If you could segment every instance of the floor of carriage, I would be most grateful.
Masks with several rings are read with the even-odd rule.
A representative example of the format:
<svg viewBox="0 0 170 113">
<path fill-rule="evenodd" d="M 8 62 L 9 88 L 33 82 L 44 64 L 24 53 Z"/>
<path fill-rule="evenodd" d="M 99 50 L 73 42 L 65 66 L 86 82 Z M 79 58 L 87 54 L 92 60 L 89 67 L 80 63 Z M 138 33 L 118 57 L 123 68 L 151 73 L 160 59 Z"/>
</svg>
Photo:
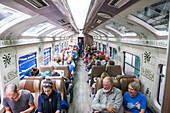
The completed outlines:
<svg viewBox="0 0 170 113">
<path fill-rule="evenodd" d="M 81 59 L 79 58 L 78 62 L 77 63 L 76 72 L 74 80 L 73 96 L 74 94 L 73 102 L 69 104 L 69 108 L 68 113 L 90 113 L 92 112 L 91 105 L 92 104 L 90 94 L 91 91 L 88 83 L 87 82 L 88 75 L 86 71 L 85 70 L 85 65 Z"/>
</svg>

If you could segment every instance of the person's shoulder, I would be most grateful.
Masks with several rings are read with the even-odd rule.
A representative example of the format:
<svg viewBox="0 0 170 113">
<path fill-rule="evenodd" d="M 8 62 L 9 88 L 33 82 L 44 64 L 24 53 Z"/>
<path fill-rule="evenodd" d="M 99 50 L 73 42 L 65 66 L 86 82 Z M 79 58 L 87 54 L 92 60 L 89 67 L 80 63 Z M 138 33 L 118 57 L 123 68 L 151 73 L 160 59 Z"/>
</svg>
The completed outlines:
<svg viewBox="0 0 170 113">
<path fill-rule="evenodd" d="M 97 93 L 99 94 L 103 93 L 104 88 L 102 88 L 98 90 Z"/>
<path fill-rule="evenodd" d="M 29 94 L 32 93 L 28 90 L 21 90 L 23 94 Z"/>
<path fill-rule="evenodd" d="M 129 92 L 125 92 L 127 93 L 124 93 L 124 97 L 125 97 L 129 96 Z"/>
<path fill-rule="evenodd" d="M 123 92 L 119 89 L 115 87 L 113 87 L 113 90 L 119 93 L 121 93 Z"/>
<path fill-rule="evenodd" d="M 58 91 L 53 89 L 53 92 L 56 94 L 62 94 Z"/>
<path fill-rule="evenodd" d="M 145 95 L 143 93 L 139 92 L 138 91 L 138 95 L 142 98 L 145 98 Z"/>
</svg>

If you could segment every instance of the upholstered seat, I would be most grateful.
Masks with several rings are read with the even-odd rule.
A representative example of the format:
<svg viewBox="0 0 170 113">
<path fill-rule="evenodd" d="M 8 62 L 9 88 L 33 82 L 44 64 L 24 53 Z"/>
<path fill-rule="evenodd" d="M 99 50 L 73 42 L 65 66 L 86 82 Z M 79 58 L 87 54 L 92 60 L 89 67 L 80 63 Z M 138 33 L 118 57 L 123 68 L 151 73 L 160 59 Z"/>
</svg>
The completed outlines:
<svg viewBox="0 0 170 113">
<path fill-rule="evenodd" d="M 121 67 L 120 65 L 108 65 L 107 68 L 107 73 L 108 73 L 110 77 L 116 77 L 117 75 L 121 75 L 122 74 Z"/>
<path fill-rule="evenodd" d="M 54 70 L 64 70 L 64 76 L 68 77 L 70 80 L 70 76 L 69 67 L 68 65 L 63 65 L 59 66 L 55 66 Z"/>
<path fill-rule="evenodd" d="M 44 65 L 40 66 L 39 70 L 40 68 L 40 72 L 44 72 L 49 71 L 52 73 L 54 69 L 54 66 L 48 65 Z"/>
<path fill-rule="evenodd" d="M 99 60 L 104 60 L 105 59 L 105 55 L 99 55 Z"/>
<path fill-rule="evenodd" d="M 100 75 L 104 72 L 106 72 L 106 70 L 105 65 L 94 65 L 92 66 L 91 75 L 91 84 L 94 83 L 94 77 L 95 77 L 102 76 Z"/>
<path fill-rule="evenodd" d="M 34 102 L 37 109 L 38 105 L 38 97 L 40 93 L 40 80 L 25 79 L 21 80 L 19 83 L 19 87 L 18 85 L 19 89 L 24 90 L 28 90 L 32 93 L 34 97 Z"/>
<path fill-rule="evenodd" d="M 120 88 L 123 94 L 128 91 L 128 87 L 129 83 L 133 82 L 134 81 L 138 82 L 141 86 L 141 83 L 139 79 L 135 78 L 123 78 L 121 79 L 120 80 Z"/>
</svg>

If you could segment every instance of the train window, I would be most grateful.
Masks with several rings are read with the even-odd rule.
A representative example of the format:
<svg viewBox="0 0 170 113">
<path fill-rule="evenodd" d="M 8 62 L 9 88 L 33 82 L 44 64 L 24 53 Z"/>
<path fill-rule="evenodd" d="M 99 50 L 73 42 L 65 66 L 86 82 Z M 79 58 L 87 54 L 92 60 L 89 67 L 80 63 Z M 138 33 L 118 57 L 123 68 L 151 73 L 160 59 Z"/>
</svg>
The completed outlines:
<svg viewBox="0 0 170 113">
<path fill-rule="evenodd" d="M 23 13 L 12 8 L 6 6 L 2 4 L 0 4 L 0 29 L 1 27 L 0 32 L 1 32 L 14 25 L 17 23 L 19 23 L 21 21 L 25 20 L 29 18 L 31 18 L 31 16 Z"/>
<path fill-rule="evenodd" d="M 29 72 L 32 68 L 32 67 L 36 67 L 37 66 L 36 59 L 36 53 L 32 53 L 24 56 L 19 57 L 19 71 L 20 79 L 21 81 L 24 77 L 25 76 L 31 76 Z"/>
<path fill-rule="evenodd" d="M 158 98 L 158 102 L 161 106 L 162 103 L 163 97 L 164 88 L 165 80 L 165 76 L 166 66 L 162 65 L 160 67 L 159 83 L 159 87 L 157 88 L 159 88 L 158 93 L 158 97 L 157 100 Z"/>
<path fill-rule="evenodd" d="M 51 48 L 46 48 L 48 49 L 44 49 L 44 65 L 46 65 L 50 62 L 51 58 Z"/>
<path fill-rule="evenodd" d="M 59 45 L 55 45 L 55 54 L 59 53 Z"/>
<path fill-rule="evenodd" d="M 137 79 L 139 77 L 140 71 L 140 58 L 138 56 L 128 53 L 124 52 L 124 73 L 127 75 L 131 75 L 132 74 L 136 75 Z"/>
<path fill-rule="evenodd" d="M 106 55 L 106 46 L 107 45 L 103 44 L 103 51 Z"/>
<path fill-rule="evenodd" d="M 101 44 L 99 42 L 99 49 L 101 52 Z"/>
<path fill-rule="evenodd" d="M 39 24 L 35 26 L 34 26 L 21 34 L 23 36 L 38 36 L 44 32 L 51 29 L 55 27 L 55 26 L 47 22 L 46 22 Z"/>
<path fill-rule="evenodd" d="M 111 50 L 113 50 L 111 46 L 110 48 L 110 56 L 112 59 L 112 55 L 113 51 Z"/>
<path fill-rule="evenodd" d="M 168 35 L 168 24 L 167 24 L 169 21 L 169 10 L 168 6 L 169 4 L 169 0 L 162 0 L 156 3 L 151 5 L 152 6 L 145 7 L 145 8 L 135 12 L 132 14 L 130 14 L 145 22 L 153 27 L 157 30 L 159 31 L 154 33 L 159 33 L 161 35 L 162 33 Z M 160 32 L 161 31 L 163 32 Z"/>
<path fill-rule="evenodd" d="M 134 32 L 130 30 L 132 29 L 128 29 L 128 28 L 117 23 L 113 23 L 115 22 L 109 24 L 106 26 L 108 26 L 117 30 L 122 34 L 120 35 L 127 36 L 135 36 L 138 35 Z"/>
<path fill-rule="evenodd" d="M 52 37 L 59 33 L 60 32 L 64 31 L 65 30 L 61 28 L 56 30 L 55 30 L 51 32 L 48 34 L 47 35 L 47 36 Z"/>
<path fill-rule="evenodd" d="M 96 44 L 96 49 L 98 46 L 97 45 L 97 41 Z"/>
<path fill-rule="evenodd" d="M 60 52 L 64 51 L 63 50 L 63 42 L 60 47 Z"/>
<path fill-rule="evenodd" d="M 117 51 L 114 47 L 113 50 L 113 52 L 112 59 L 116 60 L 117 58 Z"/>
</svg>

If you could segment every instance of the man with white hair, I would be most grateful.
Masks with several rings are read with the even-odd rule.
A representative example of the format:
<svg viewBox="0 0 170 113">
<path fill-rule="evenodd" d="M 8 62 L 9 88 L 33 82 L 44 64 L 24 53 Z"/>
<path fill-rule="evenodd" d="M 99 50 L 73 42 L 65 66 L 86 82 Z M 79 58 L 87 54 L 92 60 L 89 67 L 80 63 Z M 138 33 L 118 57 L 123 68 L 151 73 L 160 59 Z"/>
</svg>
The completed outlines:
<svg viewBox="0 0 170 113">
<path fill-rule="evenodd" d="M 117 88 L 113 87 L 113 80 L 112 78 L 108 76 L 103 79 L 103 88 L 97 91 L 97 92 L 93 101 L 92 108 L 94 111 L 94 113 L 100 113 L 98 112 L 103 113 L 124 113 L 124 110 L 122 105 L 123 101 L 122 92 Z"/>
</svg>

